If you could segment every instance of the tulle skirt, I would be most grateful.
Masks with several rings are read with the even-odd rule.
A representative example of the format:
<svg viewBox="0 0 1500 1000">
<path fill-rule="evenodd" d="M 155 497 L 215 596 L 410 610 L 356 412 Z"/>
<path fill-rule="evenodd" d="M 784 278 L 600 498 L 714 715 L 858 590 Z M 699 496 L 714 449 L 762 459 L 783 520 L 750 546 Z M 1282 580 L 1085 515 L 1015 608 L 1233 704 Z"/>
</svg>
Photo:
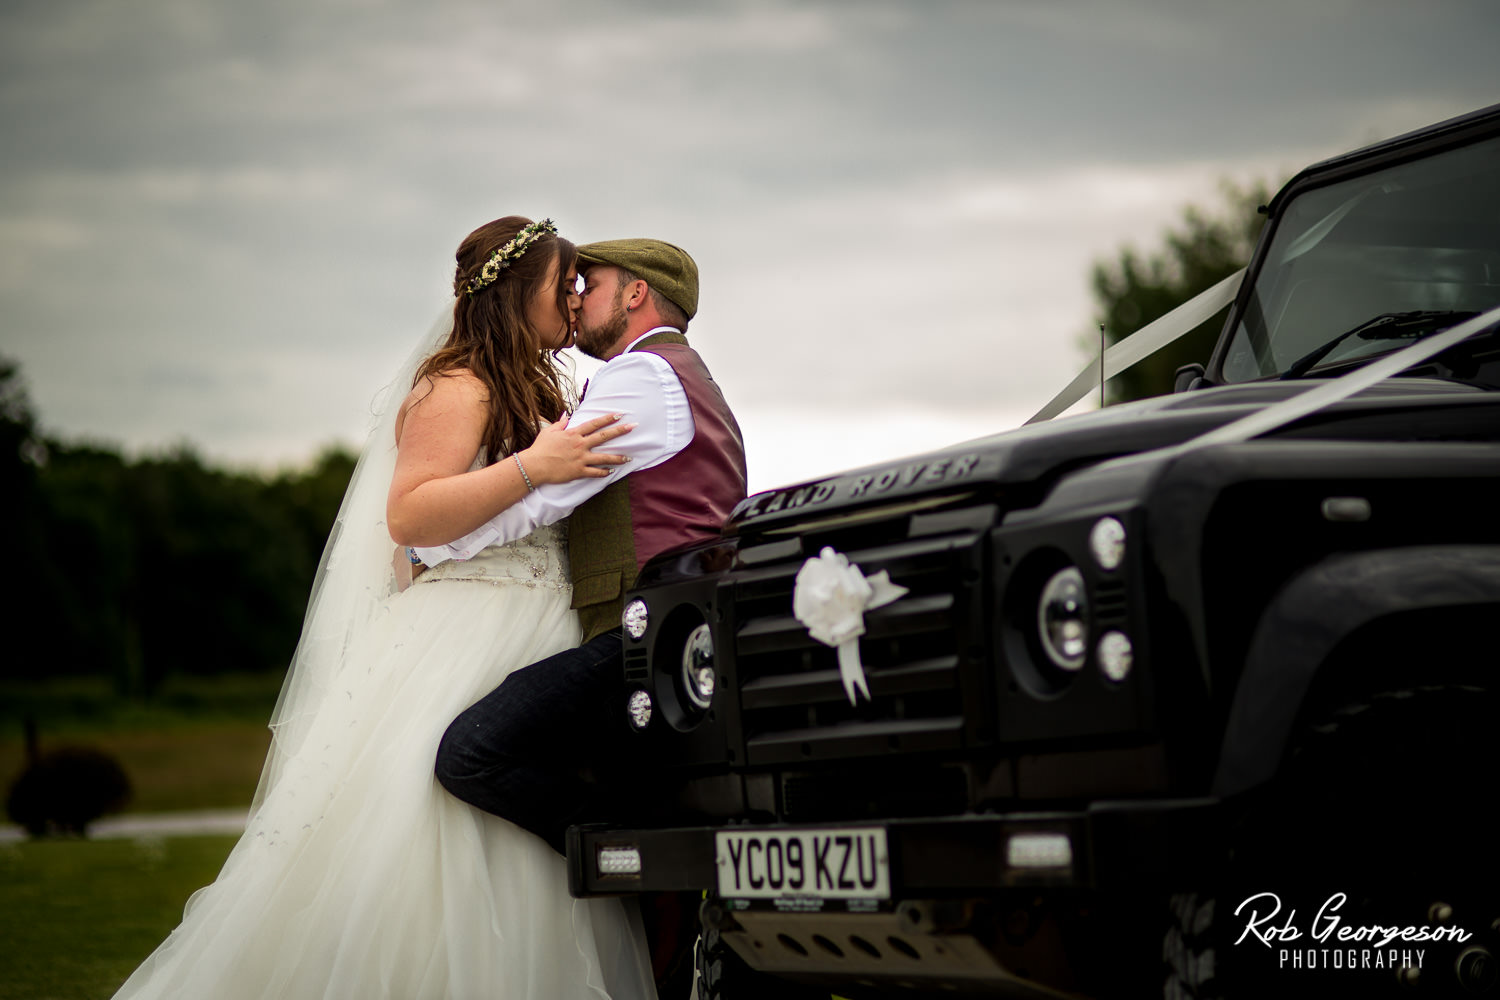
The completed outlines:
<svg viewBox="0 0 1500 1000">
<path fill-rule="evenodd" d="M 568 893 L 564 861 L 538 837 L 449 796 L 432 777 L 437 743 L 450 721 L 515 669 L 578 643 L 578 626 L 565 589 L 515 582 L 438 581 L 418 584 L 392 600 L 374 626 L 359 638 L 302 734 L 296 753 L 286 759 L 216 881 L 191 897 L 182 923 L 121 988 L 115 999 L 167 997 L 218 1000 L 298 998 L 504 1000 L 606 997 L 624 1000 L 656 996 L 638 913 L 622 900 L 573 900 Z"/>
</svg>

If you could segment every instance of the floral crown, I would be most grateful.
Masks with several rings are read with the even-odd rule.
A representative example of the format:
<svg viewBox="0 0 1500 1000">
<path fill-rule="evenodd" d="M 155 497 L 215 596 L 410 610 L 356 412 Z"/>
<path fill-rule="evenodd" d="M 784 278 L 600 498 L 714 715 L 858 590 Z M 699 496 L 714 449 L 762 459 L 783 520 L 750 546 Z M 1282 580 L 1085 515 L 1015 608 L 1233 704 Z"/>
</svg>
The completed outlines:
<svg viewBox="0 0 1500 1000">
<path fill-rule="evenodd" d="M 509 241 L 492 253 L 477 275 L 463 287 L 467 294 L 472 295 L 497 280 L 504 269 L 508 268 L 512 262 L 518 259 L 544 234 L 557 234 L 557 229 L 550 217 L 526 225 Z"/>
</svg>

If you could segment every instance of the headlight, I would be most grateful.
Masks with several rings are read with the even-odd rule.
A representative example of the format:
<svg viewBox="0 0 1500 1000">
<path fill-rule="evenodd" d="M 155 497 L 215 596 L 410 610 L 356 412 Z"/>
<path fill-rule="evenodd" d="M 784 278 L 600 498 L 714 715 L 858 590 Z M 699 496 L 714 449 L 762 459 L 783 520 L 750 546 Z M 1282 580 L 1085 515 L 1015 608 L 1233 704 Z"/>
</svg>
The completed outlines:
<svg viewBox="0 0 1500 1000">
<path fill-rule="evenodd" d="M 643 731 L 649 726 L 653 713 L 653 704 L 650 694 L 644 690 L 637 689 L 630 694 L 627 703 L 628 718 L 632 727 L 639 731 Z"/>
<path fill-rule="evenodd" d="M 633 600 L 624 608 L 622 616 L 622 625 L 626 633 L 631 639 L 638 640 L 645 634 L 649 623 L 649 610 L 647 604 L 642 600 L 638 598 Z"/>
<path fill-rule="evenodd" d="M 1037 610 L 1038 631 L 1044 650 L 1051 661 L 1059 668 L 1072 672 L 1081 669 L 1085 661 L 1088 643 L 1088 607 L 1083 577 L 1077 566 L 1070 566 L 1055 573 L 1048 581 L 1042 591 Z"/>
<path fill-rule="evenodd" d="M 706 710 L 711 704 L 715 689 L 715 679 L 712 636 L 708 624 L 699 624 L 688 636 L 683 647 L 681 657 L 681 674 L 683 689 L 691 703 L 699 709 Z"/>
</svg>

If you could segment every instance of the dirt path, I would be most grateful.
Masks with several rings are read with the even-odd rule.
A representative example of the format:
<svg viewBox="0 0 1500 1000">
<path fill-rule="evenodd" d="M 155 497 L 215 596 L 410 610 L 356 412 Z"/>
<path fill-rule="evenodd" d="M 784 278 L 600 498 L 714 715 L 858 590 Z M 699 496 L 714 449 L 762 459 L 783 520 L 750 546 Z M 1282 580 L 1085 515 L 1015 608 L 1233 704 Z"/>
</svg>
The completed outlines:
<svg viewBox="0 0 1500 1000">
<path fill-rule="evenodd" d="M 237 835 L 243 831 L 248 813 L 243 809 L 226 809 L 183 812 L 126 814 L 109 817 L 98 821 L 89 827 L 90 839 L 112 839 L 163 836 L 182 836 L 220 834 Z M 26 834 L 21 828 L 13 825 L 0 825 L 0 843 L 25 839 Z"/>
</svg>

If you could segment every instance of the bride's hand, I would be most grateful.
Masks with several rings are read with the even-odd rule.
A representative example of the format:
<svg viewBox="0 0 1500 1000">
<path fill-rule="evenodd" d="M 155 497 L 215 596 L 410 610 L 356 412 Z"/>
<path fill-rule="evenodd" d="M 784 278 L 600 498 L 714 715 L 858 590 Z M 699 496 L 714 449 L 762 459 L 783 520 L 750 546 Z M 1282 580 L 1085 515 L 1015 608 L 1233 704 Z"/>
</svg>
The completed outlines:
<svg viewBox="0 0 1500 1000">
<path fill-rule="evenodd" d="M 607 415 L 592 419 L 572 428 L 567 427 L 568 415 L 564 414 L 561 418 L 543 429 L 532 445 L 519 453 L 522 464 L 533 484 L 568 482 L 579 478 L 608 476 L 612 468 L 630 461 L 626 455 L 599 452 L 592 450 L 634 428 L 636 424 L 619 424 L 620 414 Z"/>
</svg>

